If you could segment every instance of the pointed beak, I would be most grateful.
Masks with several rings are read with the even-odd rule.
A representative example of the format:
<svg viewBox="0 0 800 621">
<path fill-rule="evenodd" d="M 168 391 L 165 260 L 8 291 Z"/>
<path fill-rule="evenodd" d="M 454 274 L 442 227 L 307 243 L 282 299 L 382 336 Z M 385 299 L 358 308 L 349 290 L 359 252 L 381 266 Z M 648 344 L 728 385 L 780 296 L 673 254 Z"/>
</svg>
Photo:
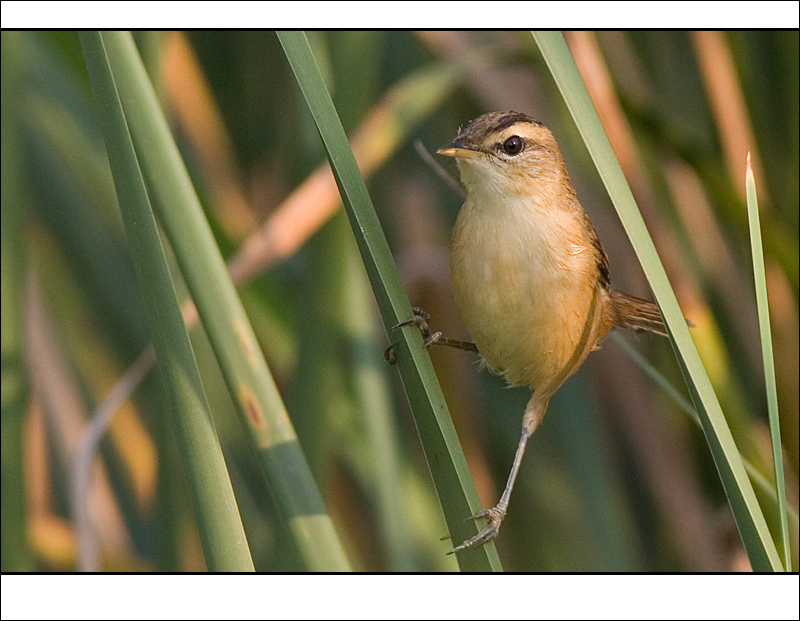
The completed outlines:
<svg viewBox="0 0 800 621">
<path fill-rule="evenodd" d="M 461 158 L 472 158 L 478 156 L 481 152 L 476 150 L 465 147 L 462 140 L 457 140 L 452 143 L 444 146 L 438 149 L 437 153 L 448 157 Z"/>
</svg>

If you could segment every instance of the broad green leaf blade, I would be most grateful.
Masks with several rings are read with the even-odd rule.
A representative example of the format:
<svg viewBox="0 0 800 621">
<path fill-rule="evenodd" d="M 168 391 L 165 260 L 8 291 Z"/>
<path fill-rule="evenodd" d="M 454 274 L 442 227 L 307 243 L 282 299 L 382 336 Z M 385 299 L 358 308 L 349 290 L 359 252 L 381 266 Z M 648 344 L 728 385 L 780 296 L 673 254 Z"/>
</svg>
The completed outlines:
<svg viewBox="0 0 800 621">
<path fill-rule="evenodd" d="M 426 456 L 453 542 L 457 543 L 477 533 L 477 525 L 467 517 L 480 510 L 480 504 L 440 388 L 418 330 L 413 325 L 394 331 L 393 326 L 411 316 L 411 308 L 399 277 L 386 240 L 341 124 L 304 33 L 300 32 L 279 32 L 278 36 L 319 131 L 335 177 L 387 331 L 392 341 L 397 341 L 396 350 L 399 368 L 409 399 Z M 468 571 L 492 571 L 501 569 L 495 546 L 491 543 L 474 550 L 457 554 L 460 569 Z"/>
<path fill-rule="evenodd" d="M 231 396 L 278 505 L 306 566 L 309 571 L 349 571 L 350 567 L 297 438 L 295 431 L 211 231 L 149 79 L 130 34 L 110 31 L 103 36 L 147 184 L 154 199 L 155 207 L 169 239 L 217 358 Z"/>
<path fill-rule="evenodd" d="M 752 566 L 755 571 L 780 571 L 782 565 L 733 438 L 678 303 L 623 173 L 562 35 L 558 32 L 533 32 L 534 37 L 574 119 L 613 202 L 646 275 L 664 319 L 716 465 Z"/>
<path fill-rule="evenodd" d="M 208 568 L 212 571 L 253 571 L 253 564 L 230 481 L 173 285 L 140 168 L 101 33 L 81 32 L 81 43 L 107 146 L 108 155 L 128 238 L 150 323 L 160 370 L 171 409 L 177 437 Z"/>
<path fill-rule="evenodd" d="M 767 398 L 770 432 L 774 463 L 780 522 L 784 556 L 785 571 L 791 571 L 791 546 L 787 513 L 786 498 L 779 413 L 778 409 L 777 390 L 770 321 L 766 278 L 757 195 L 750 157 L 748 152 L 746 176 L 747 206 L 748 210 L 758 313 Z"/>
</svg>

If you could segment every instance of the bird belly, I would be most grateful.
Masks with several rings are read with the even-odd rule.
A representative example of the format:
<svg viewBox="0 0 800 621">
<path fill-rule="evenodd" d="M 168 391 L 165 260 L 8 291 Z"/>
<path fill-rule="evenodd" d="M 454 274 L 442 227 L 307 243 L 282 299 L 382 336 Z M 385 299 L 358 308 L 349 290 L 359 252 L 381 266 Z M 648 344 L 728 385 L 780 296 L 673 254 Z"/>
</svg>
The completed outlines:
<svg viewBox="0 0 800 621">
<path fill-rule="evenodd" d="M 458 314 L 488 367 L 512 384 L 530 385 L 536 391 L 554 392 L 580 364 L 594 345 L 593 336 L 596 332 L 599 301 L 591 289 L 597 289 L 597 276 L 590 282 L 575 275 L 589 269 L 587 262 L 594 260 L 586 253 L 570 251 L 559 236 L 552 228 L 554 219 L 519 217 L 519 210 L 503 213 L 475 209 L 468 200 L 458 218 L 451 242 L 450 270 L 452 295 Z"/>
</svg>

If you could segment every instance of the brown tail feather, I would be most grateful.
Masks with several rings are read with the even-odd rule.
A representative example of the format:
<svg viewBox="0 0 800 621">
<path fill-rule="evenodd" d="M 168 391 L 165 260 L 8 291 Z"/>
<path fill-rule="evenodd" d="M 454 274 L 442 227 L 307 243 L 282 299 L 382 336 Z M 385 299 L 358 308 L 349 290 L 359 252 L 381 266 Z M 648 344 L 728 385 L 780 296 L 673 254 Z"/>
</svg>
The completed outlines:
<svg viewBox="0 0 800 621">
<path fill-rule="evenodd" d="M 612 289 L 610 293 L 611 306 L 614 313 L 614 322 L 615 326 L 638 331 L 648 331 L 663 336 L 668 336 L 658 307 L 653 303 L 642 299 L 627 295 Z"/>
</svg>

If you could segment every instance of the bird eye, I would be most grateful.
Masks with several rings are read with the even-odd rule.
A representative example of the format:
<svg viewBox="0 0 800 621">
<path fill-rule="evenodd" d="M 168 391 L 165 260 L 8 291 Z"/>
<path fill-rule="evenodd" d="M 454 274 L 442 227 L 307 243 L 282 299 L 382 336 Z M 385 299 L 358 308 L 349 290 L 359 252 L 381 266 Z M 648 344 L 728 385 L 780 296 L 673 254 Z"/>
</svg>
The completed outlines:
<svg viewBox="0 0 800 621">
<path fill-rule="evenodd" d="M 505 153 L 513 156 L 518 154 L 522 151 L 524 146 L 524 142 L 522 138 L 515 135 L 506 140 L 503 144 L 502 147 Z"/>
</svg>

